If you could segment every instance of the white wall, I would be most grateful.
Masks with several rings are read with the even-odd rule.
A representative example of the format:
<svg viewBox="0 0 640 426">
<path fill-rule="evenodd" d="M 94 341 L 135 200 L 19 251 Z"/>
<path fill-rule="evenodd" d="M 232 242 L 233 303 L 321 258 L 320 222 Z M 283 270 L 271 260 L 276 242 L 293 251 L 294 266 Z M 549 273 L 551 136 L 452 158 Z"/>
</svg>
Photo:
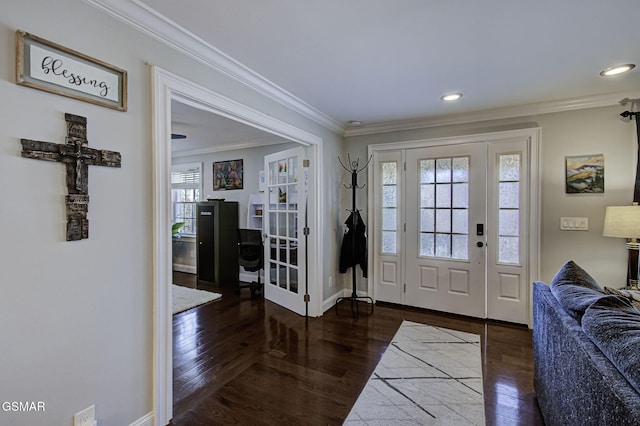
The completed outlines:
<svg viewBox="0 0 640 426">
<path fill-rule="evenodd" d="M 623 240 L 601 237 L 606 205 L 630 205 L 632 201 L 637 149 L 634 123 L 620 120 L 619 113 L 625 109 L 620 106 L 612 106 L 490 122 L 477 123 L 357 136 L 346 138 L 346 151 L 365 159 L 368 145 L 373 144 L 399 142 L 540 126 L 542 130 L 541 157 L 540 161 L 542 222 L 541 227 L 541 271 L 539 279 L 549 282 L 562 264 L 571 258 L 583 267 L 603 285 L 620 287 L 624 285 L 626 278 L 626 253 Z M 565 156 L 603 153 L 605 157 L 605 194 L 565 194 L 564 180 L 565 168 Z M 589 221 L 589 231 L 559 231 L 560 217 L 587 217 Z M 367 206 L 367 190 L 358 192 L 358 205 Z M 352 199 L 345 192 L 342 198 L 342 208 L 349 208 Z M 358 290 L 366 291 L 366 279 L 358 283 Z M 343 182 L 348 184 L 348 177 L 343 175 Z M 364 173 L 361 181 L 367 182 Z"/>
<path fill-rule="evenodd" d="M 609 205 L 632 205 L 637 151 L 635 123 L 622 120 L 618 114 L 626 109 L 620 106 L 592 109 L 539 116 L 538 121 L 542 127 L 543 152 L 542 161 L 542 279 L 548 283 L 565 260 L 573 259 L 597 279 L 601 285 L 620 287 L 626 282 L 627 258 L 624 240 L 602 236 L 605 208 Z M 564 186 L 565 156 L 603 153 L 605 158 L 605 194 L 566 194 Z M 589 221 L 589 232 L 560 231 L 560 217 L 587 217 Z"/>
<path fill-rule="evenodd" d="M 1 193 L 0 222 L 7 224 L 0 241 L 0 309 L 3 325 L 0 370 L 0 401 L 43 401 L 46 411 L 38 413 L 11 413 L 0 410 L 0 424 L 29 425 L 71 425 L 73 414 L 95 403 L 100 425 L 127 425 L 151 411 L 151 251 L 150 216 L 151 196 L 149 86 L 146 66 L 125 41 L 140 38 L 78 0 L 50 2 L 44 0 L 4 3 L 0 17 L 0 118 L 0 165 Z M 15 85 L 15 32 L 19 28 L 129 70 L 129 112 L 125 113 Z M 89 167 L 89 240 L 65 242 L 66 216 L 64 198 L 67 193 L 64 165 L 20 158 L 20 138 L 25 138 L 64 143 L 66 132 L 64 116 L 67 112 L 87 117 L 89 146 L 122 152 L 122 168 Z"/>
<path fill-rule="evenodd" d="M 38 413 L 11 413 L 0 410 L 0 425 L 71 425 L 73 414 L 95 403 L 100 426 L 124 426 L 142 418 L 152 411 L 152 310 L 153 298 L 152 265 L 152 158 L 150 64 L 154 64 L 322 138 L 325 155 L 333 158 L 342 139 L 320 126 L 231 79 L 140 34 L 80 0 L 27 0 L 20 2 L 4 2 L 0 16 L 0 170 L 0 221 L 5 225 L 0 240 L 0 313 L 2 320 L 2 354 L 0 358 L 0 401 L 43 401 L 47 411 Z M 15 85 L 15 31 L 19 28 L 129 71 L 128 112 L 121 112 Z M 89 207 L 90 235 L 87 241 L 65 242 L 65 173 L 63 165 L 21 158 L 20 137 L 63 143 L 66 130 L 63 115 L 67 112 L 87 117 L 89 146 L 122 152 L 121 169 L 91 167 L 89 171 Z M 329 200 L 336 200 L 332 175 L 322 175 Z M 334 217 L 338 207 L 327 202 L 324 216 Z M 326 252 L 336 251 L 330 242 L 325 247 Z M 330 261 L 326 268 L 336 267 Z"/>
</svg>

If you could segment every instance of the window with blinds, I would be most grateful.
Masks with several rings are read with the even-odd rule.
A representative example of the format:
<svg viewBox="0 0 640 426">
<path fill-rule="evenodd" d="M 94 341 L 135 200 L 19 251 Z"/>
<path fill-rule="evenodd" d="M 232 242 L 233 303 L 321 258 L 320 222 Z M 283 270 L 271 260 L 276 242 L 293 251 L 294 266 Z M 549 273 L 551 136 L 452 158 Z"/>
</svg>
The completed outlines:
<svg viewBox="0 0 640 426">
<path fill-rule="evenodd" d="M 201 164 L 197 163 L 172 166 L 171 177 L 172 223 L 184 222 L 183 226 L 180 230 L 180 235 L 196 235 L 196 202 L 200 201 L 201 193 L 201 172 L 202 168 Z"/>
</svg>

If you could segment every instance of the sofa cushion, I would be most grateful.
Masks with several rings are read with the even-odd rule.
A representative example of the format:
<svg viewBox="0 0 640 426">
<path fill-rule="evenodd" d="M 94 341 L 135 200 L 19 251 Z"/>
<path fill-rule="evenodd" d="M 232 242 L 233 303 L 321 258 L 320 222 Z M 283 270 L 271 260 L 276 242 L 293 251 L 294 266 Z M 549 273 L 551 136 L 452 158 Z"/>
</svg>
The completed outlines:
<svg viewBox="0 0 640 426">
<path fill-rule="evenodd" d="M 586 309 L 594 302 L 605 296 L 603 288 L 582 268 L 572 261 L 568 261 L 558 272 L 551 281 L 550 288 L 553 294 L 563 307 L 567 313 L 577 320 L 580 321 Z"/>
<path fill-rule="evenodd" d="M 582 319 L 582 327 L 584 332 L 614 365 L 636 390 L 640 394 L 640 370 L 638 366 L 640 362 L 640 311 L 632 306 L 625 297 L 611 295 L 606 296 L 595 302 L 587 309 Z"/>
</svg>

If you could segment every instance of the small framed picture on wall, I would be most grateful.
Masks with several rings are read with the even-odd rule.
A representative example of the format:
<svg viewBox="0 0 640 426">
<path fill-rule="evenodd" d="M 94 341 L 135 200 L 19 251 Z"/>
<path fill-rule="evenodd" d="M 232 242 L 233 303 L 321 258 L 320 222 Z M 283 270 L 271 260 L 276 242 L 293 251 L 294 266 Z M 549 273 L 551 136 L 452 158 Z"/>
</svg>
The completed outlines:
<svg viewBox="0 0 640 426">
<path fill-rule="evenodd" d="M 226 190 L 243 189 L 243 159 L 235 160 L 216 162 L 213 163 L 213 190 Z"/>
<path fill-rule="evenodd" d="M 566 181 L 566 194 L 592 193 L 604 193 L 604 154 L 569 156 L 565 157 Z"/>
</svg>

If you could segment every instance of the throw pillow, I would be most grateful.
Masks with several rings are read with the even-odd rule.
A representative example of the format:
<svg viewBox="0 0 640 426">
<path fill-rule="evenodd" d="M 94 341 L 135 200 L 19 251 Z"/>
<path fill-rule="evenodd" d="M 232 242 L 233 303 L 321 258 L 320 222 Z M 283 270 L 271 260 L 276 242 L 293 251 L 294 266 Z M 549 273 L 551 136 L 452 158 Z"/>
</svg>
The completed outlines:
<svg viewBox="0 0 640 426">
<path fill-rule="evenodd" d="M 572 261 L 568 261 L 558 272 L 551 282 L 550 287 L 552 293 L 563 307 L 567 313 L 577 320 L 580 321 L 586 309 L 593 303 L 606 295 L 601 286 L 582 268 Z"/>
<path fill-rule="evenodd" d="M 616 367 L 635 389 L 640 393 L 640 370 L 638 366 L 640 362 L 640 311 L 631 306 L 627 298 L 611 295 L 600 299 L 591 305 L 586 311 L 582 319 L 582 327 L 585 333 L 593 342 Z"/>
<path fill-rule="evenodd" d="M 592 289 L 600 292 L 604 292 L 603 288 L 583 269 L 572 260 L 570 260 L 561 267 L 552 280 L 550 286 L 553 287 L 559 284 L 560 282 L 569 281 L 573 284 Z"/>
<path fill-rule="evenodd" d="M 611 294 L 623 297 L 629 300 L 633 307 L 640 310 L 640 301 L 635 299 L 631 293 L 622 291 L 618 289 L 604 286 L 604 290 L 606 294 Z"/>
</svg>

